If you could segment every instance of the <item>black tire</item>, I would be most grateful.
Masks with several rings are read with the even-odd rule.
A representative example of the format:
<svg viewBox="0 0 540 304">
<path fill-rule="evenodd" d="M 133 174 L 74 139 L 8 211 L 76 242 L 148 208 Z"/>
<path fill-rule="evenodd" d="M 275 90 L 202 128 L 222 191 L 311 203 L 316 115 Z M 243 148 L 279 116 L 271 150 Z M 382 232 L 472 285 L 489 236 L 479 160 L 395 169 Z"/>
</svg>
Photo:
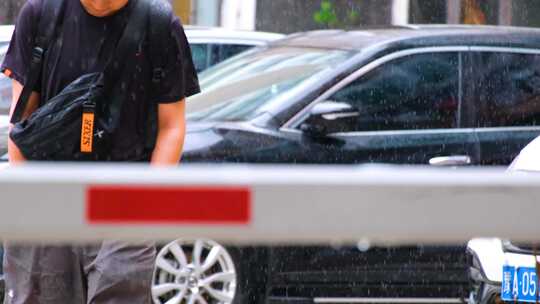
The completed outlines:
<svg viewBox="0 0 540 304">
<path fill-rule="evenodd" d="M 235 297 L 232 304 L 243 304 L 247 303 L 262 304 L 266 302 L 266 290 L 268 279 L 268 256 L 266 248 L 258 247 L 225 247 L 233 259 L 238 277 L 238 282 Z"/>
</svg>

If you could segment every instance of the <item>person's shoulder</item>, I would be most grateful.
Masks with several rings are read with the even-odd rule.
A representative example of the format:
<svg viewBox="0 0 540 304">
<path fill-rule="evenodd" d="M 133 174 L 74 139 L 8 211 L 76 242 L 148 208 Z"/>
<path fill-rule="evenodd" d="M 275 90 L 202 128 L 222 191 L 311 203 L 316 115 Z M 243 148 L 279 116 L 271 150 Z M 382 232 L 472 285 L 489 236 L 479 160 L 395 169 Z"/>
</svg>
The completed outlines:
<svg viewBox="0 0 540 304">
<path fill-rule="evenodd" d="M 150 23 L 151 21 L 153 31 L 157 31 L 160 32 L 160 36 L 164 33 L 168 33 L 167 37 L 173 33 L 180 23 L 179 18 L 175 14 L 173 10 L 172 5 L 166 0 L 144 0 L 149 1 L 150 7 Z"/>
<path fill-rule="evenodd" d="M 41 14 L 43 3 L 45 1 L 53 1 L 55 0 L 28 0 L 22 7 L 19 15 L 19 19 L 21 18 L 30 19 L 34 22 L 38 20 L 39 20 Z"/>
<path fill-rule="evenodd" d="M 33 37 L 36 33 L 41 15 L 42 7 L 44 1 L 52 1 L 50 0 L 28 0 L 22 7 L 17 18 L 17 21 L 15 25 L 15 35 L 21 35 L 27 37 Z"/>
<path fill-rule="evenodd" d="M 171 4 L 166 0 L 145 0 L 149 2 L 150 9 L 151 19 L 158 18 L 164 18 L 168 20 L 172 18 L 174 15 L 173 9 Z"/>
</svg>

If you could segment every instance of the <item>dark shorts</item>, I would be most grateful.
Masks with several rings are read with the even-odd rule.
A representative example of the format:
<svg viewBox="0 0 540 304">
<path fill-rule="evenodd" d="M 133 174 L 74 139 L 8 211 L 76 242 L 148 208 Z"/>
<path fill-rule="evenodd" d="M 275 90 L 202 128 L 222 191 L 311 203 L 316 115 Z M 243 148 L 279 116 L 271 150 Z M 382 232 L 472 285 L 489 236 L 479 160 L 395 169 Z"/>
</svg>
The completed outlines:
<svg viewBox="0 0 540 304">
<path fill-rule="evenodd" d="M 151 303 L 151 296 L 150 292 L 153 268 L 156 253 L 154 245 L 148 243 L 135 245 L 112 241 L 105 241 L 101 245 L 85 246 L 24 246 L 5 244 L 4 265 L 4 271 L 6 283 L 4 304 L 21 304 L 25 303 L 55 304 L 62 303 L 85 304 L 112 303 L 116 304 L 129 303 Z"/>
</svg>

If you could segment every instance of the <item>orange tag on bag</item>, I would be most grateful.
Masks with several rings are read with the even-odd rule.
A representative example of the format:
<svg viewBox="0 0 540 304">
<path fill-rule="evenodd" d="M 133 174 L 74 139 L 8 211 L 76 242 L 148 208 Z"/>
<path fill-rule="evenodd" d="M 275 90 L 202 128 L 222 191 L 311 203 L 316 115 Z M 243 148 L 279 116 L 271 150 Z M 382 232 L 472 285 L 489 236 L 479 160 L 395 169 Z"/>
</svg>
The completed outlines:
<svg viewBox="0 0 540 304">
<path fill-rule="evenodd" d="M 81 140 L 81 153 L 92 153 L 93 149 L 94 122 L 95 114 L 91 112 L 85 112 L 82 117 Z"/>
</svg>

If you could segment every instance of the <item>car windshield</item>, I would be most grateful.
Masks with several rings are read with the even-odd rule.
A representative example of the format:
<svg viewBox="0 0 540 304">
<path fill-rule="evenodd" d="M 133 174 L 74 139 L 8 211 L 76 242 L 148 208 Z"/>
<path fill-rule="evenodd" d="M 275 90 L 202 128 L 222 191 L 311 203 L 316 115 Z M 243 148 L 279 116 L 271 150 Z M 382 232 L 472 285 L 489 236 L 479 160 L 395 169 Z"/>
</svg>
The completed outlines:
<svg viewBox="0 0 540 304">
<path fill-rule="evenodd" d="M 193 120 L 216 121 L 243 121 L 252 119 L 265 111 L 266 106 L 282 100 L 286 100 L 288 96 L 302 90 L 311 83 L 317 79 L 319 75 L 351 57 L 355 53 L 339 50 L 287 47 L 273 47 L 269 48 L 261 48 L 241 54 L 200 74 L 200 81 L 202 93 L 191 98 L 188 104 L 189 115 L 188 119 Z"/>
</svg>

